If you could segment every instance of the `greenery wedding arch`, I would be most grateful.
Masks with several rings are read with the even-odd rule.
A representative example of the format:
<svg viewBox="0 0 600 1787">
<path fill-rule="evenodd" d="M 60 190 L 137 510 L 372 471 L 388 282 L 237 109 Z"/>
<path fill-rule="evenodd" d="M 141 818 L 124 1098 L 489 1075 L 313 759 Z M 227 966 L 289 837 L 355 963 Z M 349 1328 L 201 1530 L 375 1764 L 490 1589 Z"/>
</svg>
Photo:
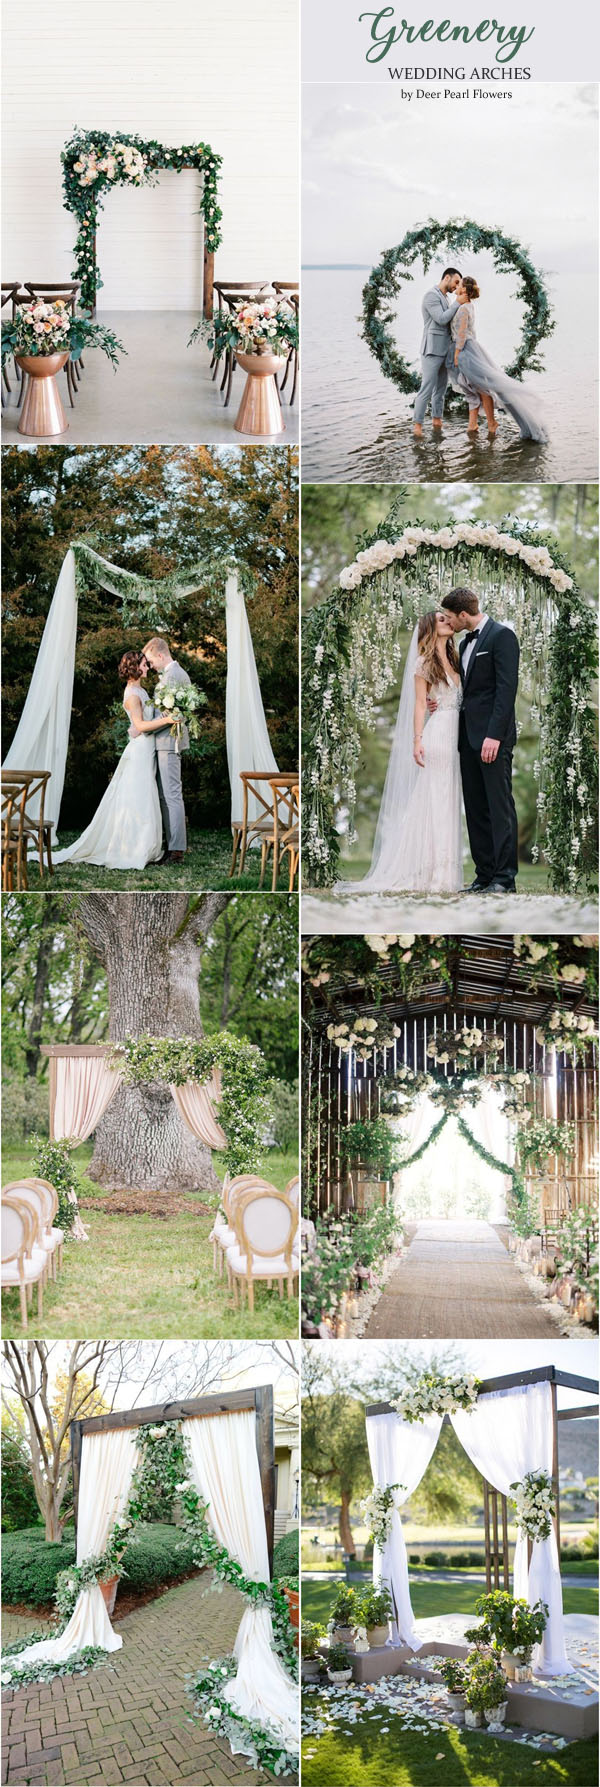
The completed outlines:
<svg viewBox="0 0 600 1787">
<path fill-rule="evenodd" d="M 471 220 L 449 220 L 445 224 L 429 218 L 427 224 L 407 233 L 397 247 L 385 251 L 363 288 L 362 335 L 385 375 L 404 393 L 417 392 L 421 379 L 399 351 L 394 340 L 395 301 L 403 281 L 411 281 L 414 264 L 420 260 L 426 273 L 432 260 L 443 248 L 449 257 L 470 250 L 473 254 L 490 251 L 497 274 L 517 276 L 517 299 L 523 304 L 524 314 L 520 342 L 513 361 L 504 369 L 509 376 L 521 380 L 526 371 L 542 371 L 543 365 L 538 351 L 541 342 L 551 335 L 555 326 L 544 278 L 534 267 L 526 251 L 516 239 L 505 236 L 500 230 L 483 227 Z M 466 400 L 456 391 L 448 390 L 445 406 L 466 409 Z"/>
<path fill-rule="evenodd" d="M 245 562 L 225 553 L 207 555 L 190 567 L 181 571 L 175 570 L 160 577 L 148 577 L 138 572 L 131 572 L 109 561 L 100 554 L 95 543 L 89 538 L 74 540 L 71 545 L 75 563 L 76 595 L 81 596 L 84 592 L 106 588 L 121 600 L 123 625 L 127 627 L 138 624 L 161 631 L 172 625 L 178 606 L 190 592 L 199 589 L 204 591 L 224 607 L 227 578 L 234 573 L 246 600 L 252 597 L 256 589 L 256 575 Z"/>
<path fill-rule="evenodd" d="M 121 132 L 87 131 L 77 129 L 61 153 L 65 207 L 76 216 L 78 228 L 75 250 L 74 275 L 81 283 L 80 301 L 85 309 L 95 310 L 97 294 L 102 285 L 97 262 L 96 242 L 98 219 L 107 191 L 117 185 L 132 184 L 138 186 L 155 184 L 161 170 L 197 169 L 203 175 L 199 211 L 204 221 L 204 314 L 212 316 L 213 297 L 214 255 L 221 241 L 221 211 L 218 201 L 218 185 L 222 158 L 207 144 L 201 143 L 174 148 L 166 147 L 155 140 Z"/>
<path fill-rule="evenodd" d="M 361 727 L 374 728 L 378 704 L 397 679 L 404 653 L 402 634 L 454 584 L 472 583 L 487 614 L 513 625 L 521 646 L 521 688 L 529 699 L 532 723 L 539 728 L 539 754 L 533 772 L 538 785 L 533 861 L 545 858 L 552 890 L 573 894 L 592 883 L 596 873 L 595 822 L 596 752 L 590 694 L 596 664 L 595 619 L 552 535 L 512 515 L 498 523 L 449 521 L 442 528 L 402 522 L 399 512 L 405 498 L 402 492 L 375 531 L 361 538 L 354 562 L 342 570 L 332 595 L 309 612 L 304 625 L 304 692 L 303 721 L 305 756 L 303 845 L 311 886 L 328 887 L 336 880 L 342 828 L 355 841 L 353 825 Z"/>
</svg>

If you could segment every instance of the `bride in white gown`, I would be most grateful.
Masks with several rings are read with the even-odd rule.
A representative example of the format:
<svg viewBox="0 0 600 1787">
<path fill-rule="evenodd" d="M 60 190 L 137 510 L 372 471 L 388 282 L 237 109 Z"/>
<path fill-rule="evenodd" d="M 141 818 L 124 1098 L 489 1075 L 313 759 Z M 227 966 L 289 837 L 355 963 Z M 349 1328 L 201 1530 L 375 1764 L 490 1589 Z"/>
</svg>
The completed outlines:
<svg viewBox="0 0 600 1787">
<path fill-rule="evenodd" d="M 459 664 L 448 615 L 442 609 L 422 615 L 414 632 L 407 659 L 393 743 L 377 825 L 371 868 L 364 881 L 338 884 L 339 891 L 392 891 L 450 893 L 462 889 L 462 814 L 458 727 L 461 693 Z M 427 713 L 428 696 L 436 702 L 434 711 Z"/>
<path fill-rule="evenodd" d="M 155 770 L 155 742 L 152 733 L 165 725 L 165 719 L 154 719 L 154 708 L 141 683 L 142 660 L 137 652 L 127 651 L 119 663 L 119 676 L 126 685 L 122 704 L 130 720 L 129 739 L 106 791 L 88 827 L 74 844 L 54 855 L 54 863 L 79 862 L 119 869 L 141 869 L 160 858 L 163 853 L 161 812 Z"/>
</svg>

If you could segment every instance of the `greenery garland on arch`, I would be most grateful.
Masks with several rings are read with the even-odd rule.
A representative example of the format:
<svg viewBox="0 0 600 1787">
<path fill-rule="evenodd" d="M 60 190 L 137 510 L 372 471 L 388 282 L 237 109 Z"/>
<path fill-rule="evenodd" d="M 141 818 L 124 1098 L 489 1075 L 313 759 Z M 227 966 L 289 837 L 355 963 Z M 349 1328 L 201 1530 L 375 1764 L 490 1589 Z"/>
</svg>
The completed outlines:
<svg viewBox="0 0 600 1787">
<path fill-rule="evenodd" d="M 215 1066 L 221 1073 L 221 1094 L 216 1114 L 227 1138 L 221 1157 L 231 1175 L 258 1170 L 263 1149 L 263 1135 L 269 1112 L 266 1063 L 261 1051 L 256 1045 L 227 1031 L 199 1039 L 189 1038 L 180 1039 L 155 1037 L 147 1034 L 127 1038 L 115 1045 L 113 1063 L 120 1069 L 127 1084 L 142 1084 L 158 1080 L 168 1085 L 183 1085 L 188 1082 L 207 1083 Z"/>
<path fill-rule="evenodd" d="M 103 557 L 96 542 L 87 538 L 71 542 L 75 565 L 76 586 L 78 597 L 88 590 L 107 587 L 121 599 L 124 626 L 141 624 L 150 629 L 167 630 L 179 606 L 192 589 L 203 589 L 220 607 L 224 604 L 227 578 L 234 573 L 246 600 L 254 595 L 256 588 L 256 575 L 247 564 L 226 553 L 208 555 L 196 564 L 182 571 L 172 571 L 159 578 L 150 578 L 110 563 Z"/>
<path fill-rule="evenodd" d="M 114 1521 L 104 1552 L 62 1572 L 57 1579 L 55 1602 L 57 1624 L 50 1635 L 46 1629 L 34 1638 L 58 1637 L 68 1624 L 82 1589 L 125 1573 L 122 1559 L 129 1544 L 136 1543 L 132 1528 L 149 1517 L 157 1498 L 171 1506 L 178 1497 L 183 1511 L 183 1526 L 193 1542 L 196 1567 L 213 1569 L 216 1589 L 225 1582 L 239 1591 L 250 1606 L 265 1606 L 272 1616 L 273 1648 L 293 1680 L 298 1678 L 298 1661 L 286 1598 L 277 1584 L 247 1577 L 241 1565 L 217 1539 L 210 1524 L 210 1509 L 193 1484 L 189 1448 L 180 1422 L 166 1420 L 138 1428 L 133 1441 L 139 1454 L 125 1513 Z M 190 1684 L 190 1691 L 202 1709 L 208 1697 L 211 1701 L 209 1725 L 242 1743 L 254 1766 L 262 1766 L 277 1776 L 293 1771 L 297 1762 L 262 1725 L 233 1713 L 219 1692 L 219 1680 L 229 1679 L 238 1670 L 234 1658 L 213 1663 L 207 1678 L 203 1672 Z M 88 1647 L 65 1661 L 11 1667 L 11 1659 L 33 1642 L 30 1633 L 2 1651 L 2 1685 L 16 1687 L 63 1674 L 81 1673 L 107 1656 L 100 1647 Z"/>
<path fill-rule="evenodd" d="M 107 191 L 117 185 L 130 184 L 138 186 L 155 184 L 161 170 L 195 168 L 203 174 L 199 209 L 204 221 L 206 250 L 213 253 L 220 245 L 222 213 L 218 201 L 218 184 L 222 158 L 207 144 L 202 143 L 175 148 L 166 147 L 154 139 L 144 139 L 134 133 L 76 130 L 61 152 L 64 206 L 75 215 L 78 225 L 73 273 L 81 283 L 80 302 L 84 309 L 94 309 L 98 290 L 102 287 L 96 260 L 95 239 L 99 214 Z"/>
<path fill-rule="evenodd" d="M 525 372 L 544 370 L 538 350 L 541 342 L 549 338 L 555 326 L 544 278 L 534 267 L 526 251 L 515 238 L 506 237 L 500 230 L 483 227 L 471 220 L 450 219 L 444 224 L 430 218 L 426 225 L 408 232 L 397 247 L 386 250 L 364 286 L 361 334 L 387 377 L 404 393 L 417 392 L 421 378 L 400 353 L 394 341 L 395 302 L 402 282 L 411 281 L 414 264 L 421 259 L 425 273 L 442 248 L 450 255 L 468 250 L 474 254 L 490 251 L 497 274 L 517 276 L 517 297 L 524 305 L 524 317 L 520 342 L 513 361 L 505 370 L 510 377 L 521 380 Z M 445 406 L 466 409 L 466 400 L 459 393 L 449 389 Z"/>
<path fill-rule="evenodd" d="M 595 836 L 596 747 L 590 693 L 596 665 L 595 620 L 553 536 L 511 515 L 498 523 L 450 521 L 442 528 L 401 521 L 402 491 L 385 519 L 360 541 L 354 562 L 341 571 L 334 593 L 309 612 L 303 627 L 303 728 L 305 755 L 303 842 L 311 886 L 328 887 L 336 880 L 342 830 L 355 842 L 353 819 L 362 727 L 374 728 L 378 704 L 399 676 L 404 654 L 402 635 L 428 606 L 437 605 L 444 590 L 465 579 L 475 584 L 487 614 L 507 620 L 516 629 L 521 645 L 521 689 L 530 700 L 532 722 L 539 727 L 539 756 L 535 763 L 537 825 L 532 860 L 546 859 L 552 889 L 573 894 L 595 883 L 597 860 Z"/>
</svg>

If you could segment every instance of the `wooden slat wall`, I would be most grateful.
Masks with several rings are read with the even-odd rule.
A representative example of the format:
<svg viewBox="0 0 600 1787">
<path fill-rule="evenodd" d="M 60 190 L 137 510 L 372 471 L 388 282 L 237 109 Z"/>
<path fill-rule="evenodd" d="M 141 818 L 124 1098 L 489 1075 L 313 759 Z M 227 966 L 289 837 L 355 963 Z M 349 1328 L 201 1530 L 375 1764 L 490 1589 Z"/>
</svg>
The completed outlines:
<svg viewBox="0 0 600 1787">
<path fill-rule="evenodd" d="M 307 1046 L 307 1082 L 311 1117 L 306 1119 L 306 1177 L 312 1214 L 319 1214 L 328 1208 L 343 1209 L 346 1189 L 340 1146 L 343 1127 L 359 1118 L 365 1119 L 378 1115 L 385 1076 L 394 1074 L 404 1063 L 421 1072 L 427 1065 L 427 1043 L 443 1027 L 457 1028 L 468 1022 L 504 1038 L 504 1063 L 512 1072 L 527 1068 L 541 1076 L 531 1093 L 536 1114 L 560 1121 L 577 1122 L 576 1153 L 569 1175 L 557 1160 L 553 1161 L 542 1194 L 542 1207 L 567 1208 L 596 1202 L 596 1112 L 598 1092 L 598 1069 L 596 1049 L 590 1051 L 589 1063 L 578 1065 L 563 1055 L 557 1059 L 556 1077 L 551 1070 L 552 1056 L 536 1041 L 534 1025 L 520 1020 L 495 1020 L 458 1008 L 447 1009 L 400 1020 L 402 1034 L 389 1050 L 376 1052 L 369 1063 L 357 1062 L 354 1056 L 339 1051 L 325 1036 L 311 1036 Z M 475 1066 L 485 1073 L 485 1049 Z"/>
</svg>

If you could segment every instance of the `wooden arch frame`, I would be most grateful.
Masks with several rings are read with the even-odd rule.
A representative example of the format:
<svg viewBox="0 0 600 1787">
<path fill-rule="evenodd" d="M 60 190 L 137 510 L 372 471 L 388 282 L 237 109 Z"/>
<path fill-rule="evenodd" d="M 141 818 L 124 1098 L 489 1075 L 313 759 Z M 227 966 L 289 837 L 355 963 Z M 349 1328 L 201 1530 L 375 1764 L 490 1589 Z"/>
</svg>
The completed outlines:
<svg viewBox="0 0 600 1787">
<path fill-rule="evenodd" d="M 598 1404 L 558 1410 L 558 1387 L 565 1387 L 590 1395 L 598 1395 L 599 1385 L 597 1381 L 559 1370 L 551 1364 L 524 1371 L 482 1380 L 479 1395 L 546 1382 L 551 1385 L 552 1413 L 552 1480 L 556 1511 L 554 1522 L 558 1551 L 560 1560 L 559 1465 L 558 1454 L 558 1425 L 560 1421 L 597 1416 L 599 1411 Z M 499 1492 L 483 1477 L 485 1539 L 486 1591 L 501 1588 L 508 1592 L 510 1588 L 507 1497 Z M 393 1412 L 391 1404 L 386 1401 L 368 1405 L 365 1416 L 375 1416 Z M 532 1542 L 528 1539 L 528 1556 L 531 1557 Z M 501 1538 L 498 1518 L 500 1508 Z"/>
<path fill-rule="evenodd" d="M 275 1492 L 274 1400 L 272 1384 L 253 1388 L 120 1411 L 116 1410 L 104 1415 L 73 1420 L 70 1429 L 70 1440 L 75 1526 L 77 1533 L 79 1488 L 83 1437 L 87 1434 L 137 1428 L 168 1421 L 181 1421 L 192 1418 L 211 1418 L 228 1413 L 253 1411 L 255 1416 L 255 1433 L 265 1519 L 270 1577 L 273 1567 Z"/>
</svg>

